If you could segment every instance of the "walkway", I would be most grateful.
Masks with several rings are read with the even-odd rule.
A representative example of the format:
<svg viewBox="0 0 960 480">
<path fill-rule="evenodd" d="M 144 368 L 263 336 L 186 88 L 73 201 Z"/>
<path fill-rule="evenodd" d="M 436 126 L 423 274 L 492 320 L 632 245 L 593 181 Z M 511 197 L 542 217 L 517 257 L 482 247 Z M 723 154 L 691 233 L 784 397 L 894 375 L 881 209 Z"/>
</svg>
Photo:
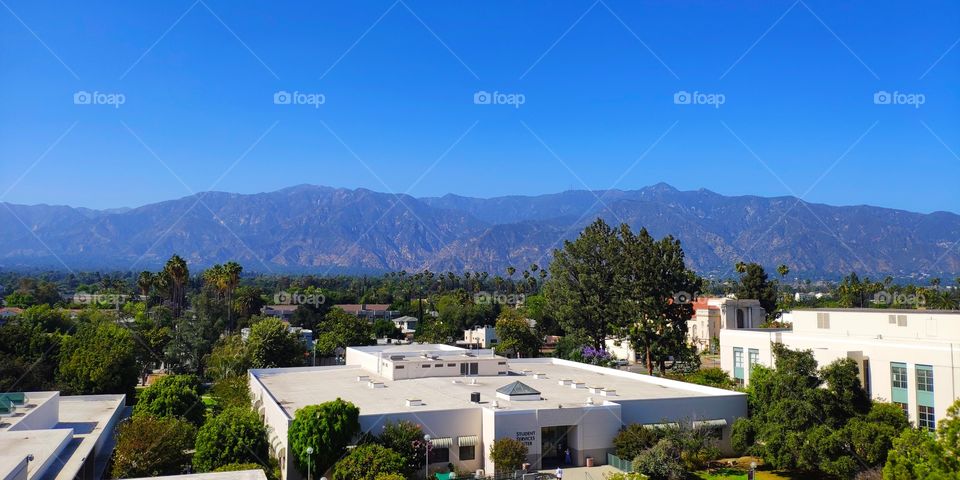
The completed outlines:
<svg viewBox="0 0 960 480">
<path fill-rule="evenodd" d="M 603 466 L 587 467 L 573 467 L 563 469 L 563 480 L 603 480 L 606 478 L 606 474 L 618 472 L 618 470 L 608 465 Z M 553 474 L 556 470 L 540 470 L 541 473 Z"/>
</svg>

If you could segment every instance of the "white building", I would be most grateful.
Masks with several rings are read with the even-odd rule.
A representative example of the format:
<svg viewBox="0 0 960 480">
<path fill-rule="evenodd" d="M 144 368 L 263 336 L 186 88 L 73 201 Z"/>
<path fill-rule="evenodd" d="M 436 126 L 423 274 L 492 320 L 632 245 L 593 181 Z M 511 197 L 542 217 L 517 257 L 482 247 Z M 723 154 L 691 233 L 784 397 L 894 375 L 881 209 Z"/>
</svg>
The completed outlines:
<svg viewBox="0 0 960 480">
<path fill-rule="evenodd" d="M 419 424 L 432 438 L 431 464 L 440 469 L 450 462 L 465 470 L 493 472 L 490 447 L 495 439 L 509 437 L 525 442 L 529 449 L 529 463 L 536 468 L 555 467 L 568 447 L 575 465 L 584 465 L 588 456 L 597 464 L 606 464 L 606 454 L 614 451 L 612 440 L 622 426 L 635 423 L 652 425 L 688 420 L 717 428 L 723 451 L 730 453 L 730 428 L 734 421 L 747 413 L 745 394 L 552 358 L 509 359 L 488 353 L 480 354 L 444 345 L 382 345 L 348 348 L 345 366 L 250 370 L 249 379 L 253 402 L 268 427 L 273 454 L 279 459 L 284 479 L 301 478 L 288 454 L 288 429 L 297 409 L 341 398 L 359 407 L 361 430 L 377 436 L 387 422 L 406 420 Z"/>
<path fill-rule="evenodd" d="M 0 478 L 20 480 L 44 479 L 81 480 L 102 478 L 114 447 L 113 430 L 125 413 L 125 395 L 60 396 L 58 392 L 28 392 L 23 394 L 4 394 L 14 402 L 0 401 Z"/>
<path fill-rule="evenodd" d="M 396 318 L 392 320 L 396 328 L 400 329 L 402 334 L 407 335 L 415 333 L 418 324 L 418 320 L 416 317 L 408 316 L 404 316 Z"/>
<path fill-rule="evenodd" d="M 464 331 L 463 341 L 458 343 L 465 346 L 484 349 L 492 348 L 496 346 L 498 342 L 498 338 L 494 326 L 479 326 L 472 329 L 468 329 Z"/>
<path fill-rule="evenodd" d="M 770 346 L 777 341 L 794 350 L 811 349 L 819 365 L 824 366 L 837 359 L 850 358 L 859 364 L 862 384 L 873 398 L 899 404 L 917 426 L 933 429 L 937 421 L 945 417 L 946 410 L 960 395 L 960 311 L 869 309 L 799 309 L 792 312 L 793 330 L 726 330 L 721 333 L 721 367 L 741 383 L 749 384 L 751 365 L 774 366 Z"/>
</svg>

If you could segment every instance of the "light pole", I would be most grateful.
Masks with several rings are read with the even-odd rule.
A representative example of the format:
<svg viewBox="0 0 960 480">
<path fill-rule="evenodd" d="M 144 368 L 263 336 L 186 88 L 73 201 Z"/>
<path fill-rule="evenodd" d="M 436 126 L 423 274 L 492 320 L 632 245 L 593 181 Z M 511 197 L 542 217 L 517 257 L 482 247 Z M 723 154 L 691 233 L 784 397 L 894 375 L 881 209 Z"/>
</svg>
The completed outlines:
<svg viewBox="0 0 960 480">
<path fill-rule="evenodd" d="M 307 457 L 308 463 L 308 480 L 312 480 L 312 467 L 311 462 L 312 458 L 311 458 L 314 451 L 315 450 L 311 447 L 307 447 L 306 451 L 308 458 Z"/>
<path fill-rule="evenodd" d="M 425 455 L 425 480 L 429 479 L 429 453 L 431 444 L 430 442 L 431 438 L 429 434 L 425 434 L 423 438 L 424 438 Z"/>
<path fill-rule="evenodd" d="M 751 461 L 750 465 L 750 469 L 748 477 L 749 480 L 754 480 L 755 478 L 755 471 L 757 466 L 757 462 Z"/>
</svg>

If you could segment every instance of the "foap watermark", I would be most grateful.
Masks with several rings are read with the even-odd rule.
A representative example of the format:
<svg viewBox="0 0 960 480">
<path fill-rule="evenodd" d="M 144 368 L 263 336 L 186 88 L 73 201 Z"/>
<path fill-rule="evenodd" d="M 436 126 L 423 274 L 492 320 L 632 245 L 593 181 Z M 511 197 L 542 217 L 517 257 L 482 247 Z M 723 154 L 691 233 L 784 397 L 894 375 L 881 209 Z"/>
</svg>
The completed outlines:
<svg viewBox="0 0 960 480">
<path fill-rule="evenodd" d="M 525 301 L 525 294 L 509 294 L 485 292 L 479 292 L 474 295 L 474 303 L 480 305 L 489 305 L 493 304 L 508 305 L 522 305 Z"/>
<path fill-rule="evenodd" d="M 925 104 L 926 99 L 924 94 L 920 93 L 909 93 L 896 91 L 890 92 L 881 90 L 874 93 L 873 98 L 874 105 L 905 105 L 912 106 L 917 110 L 921 105 Z"/>
<path fill-rule="evenodd" d="M 129 296 L 120 294 L 102 294 L 80 293 L 76 293 L 72 300 L 76 303 L 86 305 L 111 304 L 113 305 L 117 304 L 124 303 Z"/>
<path fill-rule="evenodd" d="M 320 93 L 309 93 L 297 91 L 290 92 L 281 90 L 274 93 L 273 98 L 273 103 L 277 105 L 309 105 L 318 108 L 326 102 L 326 98 L 324 94 Z"/>
<path fill-rule="evenodd" d="M 96 91 L 90 92 L 82 90 L 73 93 L 73 103 L 76 105 L 106 105 L 118 108 L 126 102 L 126 98 L 124 94 L 115 92 L 102 92 Z"/>
<path fill-rule="evenodd" d="M 492 92 L 493 93 L 481 90 L 474 93 L 473 98 L 474 105 L 511 105 L 515 108 L 518 108 L 525 103 L 525 95 L 518 93 L 504 93 L 496 91 Z"/>
<path fill-rule="evenodd" d="M 317 306 L 325 303 L 326 299 L 324 295 L 320 294 L 308 294 L 302 293 L 282 291 L 274 294 L 274 304 L 281 305 L 312 305 Z"/>
<path fill-rule="evenodd" d="M 692 92 L 682 90 L 674 93 L 673 98 L 674 104 L 681 105 L 709 105 L 718 108 L 726 102 L 726 98 L 724 94 L 720 93 L 709 93 L 696 91 Z"/>
<path fill-rule="evenodd" d="M 674 293 L 672 297 L 673 303 L 680 304 L 693 304 L 696 300 L 696 294 L 683 291 L 679 291 Z"/>
<path fill-rule="evenodd" d="M 924 306 L 926 303 L 926 297 L 922 294 L 909 294 L 893 292 L 881 291 L 874 294 L 873 303 L 877 305 L 897 305 Z"/>
</svg>

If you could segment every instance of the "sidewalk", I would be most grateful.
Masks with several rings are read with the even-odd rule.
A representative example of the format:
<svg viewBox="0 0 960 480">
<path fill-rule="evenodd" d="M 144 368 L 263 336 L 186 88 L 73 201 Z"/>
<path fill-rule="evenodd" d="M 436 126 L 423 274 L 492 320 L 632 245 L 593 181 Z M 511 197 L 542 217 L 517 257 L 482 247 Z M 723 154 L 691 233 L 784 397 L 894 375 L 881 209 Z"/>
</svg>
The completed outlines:
<svg viewBox="0 0 960 480">
<path fill-rule="evenodd" d="M 573 467 L 563 469 L 563 480 L 604 480 L 606 474 L 610 473 L 619 472 L 611 466 L 605 465 L 604 466 L 586 467 Z M 538 472 L 542 473 L 553 474 L 556 470 L 541 470 Z"/>
</svg>

